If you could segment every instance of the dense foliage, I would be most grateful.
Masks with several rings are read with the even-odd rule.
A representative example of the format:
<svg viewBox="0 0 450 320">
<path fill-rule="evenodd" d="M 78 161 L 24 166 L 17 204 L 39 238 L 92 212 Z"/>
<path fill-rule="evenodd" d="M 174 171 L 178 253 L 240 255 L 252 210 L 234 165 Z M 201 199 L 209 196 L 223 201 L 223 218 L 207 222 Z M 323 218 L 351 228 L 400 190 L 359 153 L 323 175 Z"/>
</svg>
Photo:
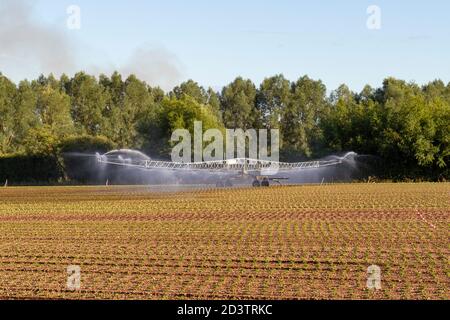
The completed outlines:
<svg viewBox="0 0 450 320">
<path fill-rule="evenodd" d="M 190 79 L 166 94 L 159 88 L 154 88 L 133 76 L 123 79 L 118 73 L 97 78 L 81 72 L 70 78 L 65 75 L 58 79 L 51 75 L 31 81 L 24 80 L 17 85 L 0 74 L 0 155 L 0 178 L 11 176 L 11 157 L 55 159 L 55 163 L 63 169 L 62 153 L 70 142 L 70 152 L 92 151 L 99 145 L 139 149 L 154 157 L 167 158 L 170 153 L 170 139 L 173 129 L 185 127 L 191 130 L 195 120 L 202 120 L 205 128 L 279 128 L 282 140 L 281 154 L 284 160 L 299 160 L 320 157 L 331 153 L 351 151 L 375 156 L 378 160 L 377 173 L 380 177 L 397 179 L 414 178 L 437 180 L 449 178 L 450 142 L 450 85 L 437 80 L 422 86 L 388 77 L 380 88 L 365 87 L 360 93 L 352 92 L 345 84 L 329 94 L 324 84 L 305 76 L 292 82 L 279 75 L 265 79 L 258 88 L 251 80 L 238 78 L 218 92 L 210 88 L 205 89 Z"/>
</svg>

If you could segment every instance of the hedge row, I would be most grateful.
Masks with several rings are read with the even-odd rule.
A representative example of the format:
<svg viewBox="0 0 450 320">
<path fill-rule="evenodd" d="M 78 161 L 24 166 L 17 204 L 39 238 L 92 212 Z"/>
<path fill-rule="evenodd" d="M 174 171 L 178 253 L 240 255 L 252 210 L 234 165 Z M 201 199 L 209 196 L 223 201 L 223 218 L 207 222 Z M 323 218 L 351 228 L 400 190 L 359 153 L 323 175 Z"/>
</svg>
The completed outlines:
<svg viewBox="0 0 450 320">
<path fill-rule="evenodd" d="M 64 177 L 64 173 L 61 166 L 56 158 L 52 156 L 38 155 L 8 155 L 0 158 L 0 183 L 4 183 L 7 179 L 9 185 L 16 184 L 22 184 L 26 183 L 33 184 L 49 183 L 61 181 Z"/>
</svg>

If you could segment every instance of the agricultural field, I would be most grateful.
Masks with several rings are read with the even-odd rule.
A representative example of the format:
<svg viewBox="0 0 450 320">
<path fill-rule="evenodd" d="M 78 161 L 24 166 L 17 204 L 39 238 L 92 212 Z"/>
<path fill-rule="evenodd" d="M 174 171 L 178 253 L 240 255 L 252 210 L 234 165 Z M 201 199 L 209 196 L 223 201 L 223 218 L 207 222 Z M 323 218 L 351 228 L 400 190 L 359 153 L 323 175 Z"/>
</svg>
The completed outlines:
<svg viewBox="0 0 450 320">
<path fill-rule="evenodd" d="M 264 188 L 161 190 L 144 187 L 70 187 L 4 188 L 0 189 L 0 299 L 11 299 L 237 299 L 449 299 L 449 252 L 450 184 L 351 184 L 347 185 L 295 186 Z M 381 268 L 381 289 L 367 289 L 368 269 L 372 264 Z M 68 278 L 67 267 L 74 265 L 80 267 L 80 289 L 72 290 L 67 286 Z"/>
</svg>

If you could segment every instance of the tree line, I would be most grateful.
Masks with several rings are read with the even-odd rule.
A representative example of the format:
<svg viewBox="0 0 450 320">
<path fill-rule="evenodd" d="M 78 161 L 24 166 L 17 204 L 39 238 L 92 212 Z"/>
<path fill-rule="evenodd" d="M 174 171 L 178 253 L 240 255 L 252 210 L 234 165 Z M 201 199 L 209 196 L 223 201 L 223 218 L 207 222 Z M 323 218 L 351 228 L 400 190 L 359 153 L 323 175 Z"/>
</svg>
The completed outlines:
<svg viewBox="0 0 450 320">
<path fill-rule="evenodd" d="M 192 80 L 183 83 L 167 93 L 157 87 L 152 87 L 132 75 L 125 79 L 118 73 L 96 77 L 80 71 L 71 78 L 63 74 L 59 79 L 50 74 L 31 81 L 25 80 L 17 84 L 0 74 L 0 158 L 5 159 L 44 156 L 58 158 L 62 151 L 88 151 L 94 148 L 132 148 L 141 150 L 155 158 L 168 158 L 172 145 L 170 140 L 173 130 L 180 128 L 192 128 L 195 120 L 203 121 L 203 130 L 211 128 L 280 129 L 282 161 L 304 160 L 347 151 L 370 155 L 377 159 L 377 174 L 380 178 L 444 180 L 449 178 L 450 136 L 450 85 L 438 79 L 422 86 L 393 78 L 386 78 L 380 88 L 365 87 L 361 92 L 353 92 L 345 84 L 330 93 L 321 81 L 304 76 L 293 82 L 280 75 L 266 78 L 258 87 L 250 80 L 239 77 L 218 92 L 210 88 L 204 88 Z M 4 162 L 0 159 L 0 176 Z"/>
</svg>

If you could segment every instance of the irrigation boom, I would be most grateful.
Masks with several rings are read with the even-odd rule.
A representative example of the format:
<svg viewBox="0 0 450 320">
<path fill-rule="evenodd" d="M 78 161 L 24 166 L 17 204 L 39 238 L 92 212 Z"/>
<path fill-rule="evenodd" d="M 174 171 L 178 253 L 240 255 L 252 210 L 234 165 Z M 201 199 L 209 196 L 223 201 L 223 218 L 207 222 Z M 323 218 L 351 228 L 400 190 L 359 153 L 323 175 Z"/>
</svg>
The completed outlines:
<svg viewBox="0 0 450 320">
<path fill-rule="evenodd" d="M 287 180 L 288 178 L 273 176 L 277 173 L 298 170 L 314 169 L 340 165 L 350 154 L 344 157 L 321 161 L 297 162 L 292 163 L 255 159 L 241 158 L 213 161 L 184 163 L 164 161 L 156 161 L 137 151 L 131 150 L 114 150 L 103 155 L 97 154 L 97 161 L 102 164 L 141 169 L 148 170 L 163 170 L 186 171 L 202 171 L 214 173 L 238 173 L 240 177 L 244 176 L 248 176 L 254 179 L 253 186 L 261 185 L 266 186 L 270 181 Z M 227 181 L 223 185 L 230 185 L 231 183 Z"/>
</svg>

